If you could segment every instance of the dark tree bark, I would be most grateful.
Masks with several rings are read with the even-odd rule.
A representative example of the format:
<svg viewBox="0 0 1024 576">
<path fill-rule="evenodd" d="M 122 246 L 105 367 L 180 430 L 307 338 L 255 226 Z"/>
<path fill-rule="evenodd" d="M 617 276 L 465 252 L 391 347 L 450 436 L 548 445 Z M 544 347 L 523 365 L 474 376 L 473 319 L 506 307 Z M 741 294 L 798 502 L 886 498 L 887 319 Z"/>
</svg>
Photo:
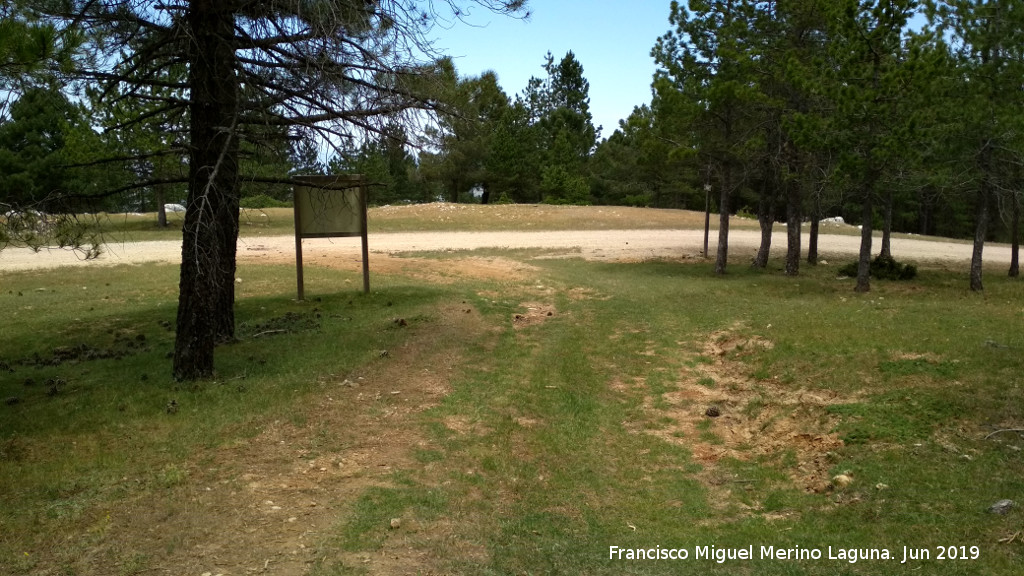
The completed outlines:
<svg viewBox="0 0 1024 576">
<path fill-rule="evenodd" d="M 976 223 L 970 270 L 970 289 L 976 292 L 983 291 L 982 271 L 983 259 L 983 251 L 987 229 L 989 206 L 989 198 L 987 182 L 983 182 L 978 191 L 976 201 Z"/>
<path fill-rule="evenodd" d="M 931 226 L 932 216 L 934 209 L 934 200 L 930 190 L 926 189 L 919 194 L 919 232 L 922 236 L 931 234 Z"/>
<path fill-rule="evenodd" d="M 773 229 L 775 218 L 775 206 L 776 202 L 775 185 L 772 177 L 768 176 L 764 180 L 759 204 L 758 217 L 761 235 L 761 239 L 759 249 L 752 263 L 753 268 L 766 268 L 770 255 Z"/>
<path fill-rule="evenodd" d="M 979 164 L 980 180 L 976 196 L 975 231 L 970 269 L 970 290 L 977 292 L 983 291 L 983 252 L 987 231 L 989 215 L 989 205 L 992 187 L 991 177 L 992 171 L 992 149 L 986 144 L 979 155 Z"/>
<path fill-rule="evenodd" d="M 809 233 L 809 242 L 807 258 L 808 265 L 817 266 L 819 257 L 818 252 L 818 238 L 820 226 L 820 221 L 822 216 L 820 206 L 820 200 L 816 193 L 813 199 L 812 210 Z"/>
<path fill-rule="evenodd" d="M 790 181 L 786 183 L 788 188 L 787 199 L 787 252 L 785 270 L 786 276 L 795 276 L 799 274 L 801 249 L 802 197 L 800 186 L 797 182 Z"/>
<path fill-rule="evenodd" d="M 1009 277 L 1014 278 L 1019 277 L 1019 235 L 1020 213 L 1020 199 L 1018 194 L 1014 194 L 1011 200 L 1011 261 L 1008 273 Z"/>
<path fill-rule="evenodd" d="M 891 237 L 893 214 L 893 193 L 891 187 L 886 192 L 883 208 L 883 229 L 880 256 L 886 258 L 892 258 L 891 247 Z"/>
<path fill-rule="evenodd" d="M 158 226 L 162 228 L 168 227 L 165 204 L 165 197 L 162 185 L 156 185 L 155 188 L 156 203 L 157 203 Z"/>
<path fill-rule="evenodd" d="M 239 230 L 240 188 L 237 163 L 234 163 L 233 185 L 223 190 L 220 207 L 216 216 L 216 227 L 218 236 L 219 252 L 221 261 L 218 269 L 217 302 L 217 309 L 214 316 L 217 342 L 232 342 L 235 338 L 235 291 L 237 244 Z M 234 152 L 237 158 L 237 140 L 233 140 Z"/>
<path fill-rule="evenodd" d="M 728 252 L 728 239 L 729 233 L 731 189 L 732 183 L 731 179 L 732 177 L 730 166 L 726 165 L 723 169 L 722 182 L 722 189 L 720 195 L 720 203 L 719 207 L 720 215 L 719 234 L 717 251 L 715 272 L 720 275 L 725 274 L 727 266 Z"/>
<path fill-rule="evenodd" d="M 235 75 L 234 16 L 231 10 L 212 0 L 190 2 L 187 23 L 191 35 L 189 81 L 191 92 L 189 191 L 184 227 L 179 302 L 173 371 L 175 378 L 191 380 L 213 376 L 215 343 L 224 337 L 228 321 L 233 335 L 234 271 L 234 248 L 237 237 L 238 197 L 238 143 L 235 132 L 238 108 L 238 87 Z"/>
<path fill-rule="evenodd" d="M 459 195 L 460 183 L 458 179 L 453 178 L 450 182 L 451 185 L 448 196 L 448 201 L 451 203 L 458 203 Z"/>
<path fill-rule="evenodd" d="M 856 292 L 865 293 L 870 291 L 870 265 L 872 253 L 872 240 L 873 200 L 873 192 L 869 186 L 863 202 L 862 224 L 861 243 L 859 255 L 857 281 L 855 289 Z"/>
</svg>

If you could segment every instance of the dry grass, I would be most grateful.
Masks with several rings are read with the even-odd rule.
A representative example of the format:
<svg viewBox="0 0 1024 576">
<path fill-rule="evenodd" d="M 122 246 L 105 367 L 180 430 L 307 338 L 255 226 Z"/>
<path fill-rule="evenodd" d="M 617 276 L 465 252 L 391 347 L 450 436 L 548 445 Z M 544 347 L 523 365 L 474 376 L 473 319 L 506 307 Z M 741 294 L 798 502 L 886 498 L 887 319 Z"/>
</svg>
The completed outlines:
<svg viewBox="0 0 1024 576">
<path fill-rule="evenodd" d="M 456 230 L 480 231 L 485 230 L 589 230 L 633 229 L 698 229 L 704 226 L 704 214 L 695 211 L 607 206 L 526 205 L 522 204 L 490 205 L 433 203 L 429 204 L 379 207 L 370 209 L 371 231 Z M 734 217 L 733 222 L 738 228 L 758 228 L 755 220 Z M 717 227 L 717 215 L 712 215 L 712 226 Z"/>
<path fill-rule="evenodd" d="M 425 231 L 499 231 L 652 229 L 703 229 L 704 213 L 695 211 L 607 206 L 570 206 L 514 204 L 498 205 L 432 203 L 374 207 L 369 209 L 368 220 L 371 233 Z M 99 214 L 81 217 L 97 223 L 109 240 L 117 241 L 124 240 L 137 241 L 181 238 L 182 214 L 168 215 L 169 227 L 163 230 L 156 227 L 156 213 L 141 214 Z M 292 208 L 243 209 L 240 219 L 240 235 L 250 237 L 291 234 L 293 230 Z M 738 229 L 754 229 L 758 227 L 756 220 L 733 216 L 732 226 Z M 717 215 L 712 214 L 712 229 L 717 229 Z"/>
</svg>

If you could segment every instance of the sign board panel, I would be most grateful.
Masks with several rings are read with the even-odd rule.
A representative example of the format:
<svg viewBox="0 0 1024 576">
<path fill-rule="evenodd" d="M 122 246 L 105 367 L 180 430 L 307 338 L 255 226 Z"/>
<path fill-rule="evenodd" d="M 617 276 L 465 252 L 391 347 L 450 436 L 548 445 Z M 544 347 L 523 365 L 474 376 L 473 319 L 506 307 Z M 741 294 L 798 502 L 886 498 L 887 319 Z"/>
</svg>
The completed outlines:
<svg viewBox="0 0 1024 576">
<path fill-rule="evenodd" d="M 310 185 L 294 187 L 294 206 L 296 213 L 297 233 L 305 238 L 359 236 L 363 234 L 365 203 L 365 190 L 361 176 L 304 176 L 295 179 Z"/>
<path fill-rule="evenodd" d="M 369 293 L 368 238 L 366 221 L 367 217 L 365 180 L 359 175 L 344 175 L 340 176 L 304 176 L 294 178 L 303 184 L 294 186 L 294 207 L 298 300 L 304 300 L 304 287 L 302 261 L 302 238 L 348 237 L 361 236 L 364 292 Z"/>
</svg>

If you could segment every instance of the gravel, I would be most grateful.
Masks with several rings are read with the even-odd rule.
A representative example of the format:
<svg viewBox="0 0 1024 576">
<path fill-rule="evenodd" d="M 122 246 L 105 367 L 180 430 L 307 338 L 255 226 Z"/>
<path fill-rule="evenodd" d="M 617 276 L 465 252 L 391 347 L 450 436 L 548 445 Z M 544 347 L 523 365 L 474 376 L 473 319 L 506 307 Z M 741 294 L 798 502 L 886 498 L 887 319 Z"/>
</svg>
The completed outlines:
<svg viewBox="0 0 1024 576">
<path fill-rule="evenodd" d="M 641 260 L 659 258 L 699 257 L 703 244 L 703 230 L 606 230 L 598 231 L 473 232 L 380 233 L 371 235 L 369 239 L 371 253 L 386 253 L 476 249 L 481 248 L 540 248 L 566 251 L 566 257 L 578 255 L 591 260 Z M 0 271 L 42 269 L 63 266 L 97 266 L 151 262 L 178 263 L 182 257 L 181 241 L 150 241 L 106 245 L 99 259 L 85 260 L 76 252 L 58 249 L 45 249 L 37 253 L 29 249 L 9 248 L 0 251 Z M 892 240 L 893 255 L 898 259 L 913 262 L 940 262 L 966 265 L 971 259 L 971 244 L 961 242 L 900 237 Z M 827 260 L 855 258 L 859 250 L 859 236 L 822 233 L 819 237 L 819 253 Z M 277 236 L 239 239 L 239 259 L 263 252 L 286 254 L 294 252 L 294 236 Z M 734 230 L 730 235 L 730 265 L 747 265 L 759 246 L 760 234 L 756 230 Z M 351 238 L 304 240 L 304 250 L 344 257 L 359 255 L 359 240 Z M 990 243 L 984 251 L 987 264 L 1009 264 L 1010 247 Z M 786 248 L 784 228 L 773 237 L 773 254 L 781 255 Z M 717 232 L 713 231 L 708 250 L 713 259 L 717 245 Z M 805 234 L 803 244 L 806 254 L 807 239 Z M 881 241 L 876 241 L 875 252 Z"/>
</svg>

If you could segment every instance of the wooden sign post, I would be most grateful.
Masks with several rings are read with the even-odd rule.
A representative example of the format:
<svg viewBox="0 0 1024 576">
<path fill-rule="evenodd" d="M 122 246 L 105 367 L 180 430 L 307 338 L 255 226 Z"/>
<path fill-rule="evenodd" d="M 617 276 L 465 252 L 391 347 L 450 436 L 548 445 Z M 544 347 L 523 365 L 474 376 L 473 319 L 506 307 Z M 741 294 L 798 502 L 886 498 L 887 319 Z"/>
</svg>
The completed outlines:
<svg viewBox="0 0 1024 576">
<path fill-rule="evenodd" d="M 369 280 L 366 190 L 364 178 L 360 175 L 340 175 L 336 176 L 301 176 L 294 179 L 303 183 L 294 187 L 294 206 L 298 300 L 304 300 L 302 238 L 361 237 L 362 245 L 363 289 L 365 294 L 369 292 Z"/>
</svg>

